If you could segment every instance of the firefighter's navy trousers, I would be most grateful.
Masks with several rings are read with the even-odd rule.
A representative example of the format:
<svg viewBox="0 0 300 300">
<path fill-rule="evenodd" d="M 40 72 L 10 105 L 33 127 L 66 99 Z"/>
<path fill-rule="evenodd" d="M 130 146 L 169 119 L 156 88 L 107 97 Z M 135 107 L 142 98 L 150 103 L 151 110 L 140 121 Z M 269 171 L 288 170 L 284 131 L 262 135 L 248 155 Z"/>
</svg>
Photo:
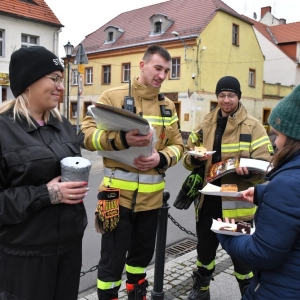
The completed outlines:
<svg viewBox="0 0 300 300">
<path fill-rule="evenodd" d="M 107 232 L 102 235 L 101 256 L 98 266 L 98 281 L 110 283 L 114 283 L 121 280 L 125 264 L 137 272 L 132 272 L 126 271 L 128 283 L 136 283 L 141 279 L 146 277 L 145 271 L 153 256 L 154 252 L 159 209 L 139 212 L 134 212 L 130 209 L 120 206 L 120 220 L 117 227 L 111 232 Z M 110 289 L 98 289 L 98 297 L 102 300 L 117 298 L 120 285 L 115 286 L 112 284 Z"/>
<path fill-rule="evenodd" d="M 199 215 L 199 220 L 196 224 L 197 235 L 198 239 L 197 248 L 197 260 L 202 263 L 203 266 L 209 265 L 215 260 L 217 248 L 218 248 L 219 242 L 214 232 L 210 230 L 212 223 L 212 219 L 222 218 L 222 202 L 221 197 L 215 196 L 210 196 L 206 195 L 201 209 Z M 244 264 L 233 258 L 232 257 L 232 261 L 234 266 L 234 271 L 239 274 L 247 274 L 251 273 L 251 268 Z M 210 270 L 204 267 L 202 267 L 198 270 L 205 276 L 212 274 L 214 270 L 214 267 Z"/>
</svg>

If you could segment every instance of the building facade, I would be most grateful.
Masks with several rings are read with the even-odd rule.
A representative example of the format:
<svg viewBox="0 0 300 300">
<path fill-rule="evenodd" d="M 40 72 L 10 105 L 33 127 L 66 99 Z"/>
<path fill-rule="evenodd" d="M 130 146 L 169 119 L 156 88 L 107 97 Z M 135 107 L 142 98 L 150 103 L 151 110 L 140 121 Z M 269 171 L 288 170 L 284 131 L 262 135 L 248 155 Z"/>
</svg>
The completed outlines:
<svg viewBox="0 0 300 300">
<path fill-rule="evenodd" d="M 29 0 L 25 1 L 17 0 L 1 0 L 0 9 L 0 85 L 0 102 L 14 98 L 14 97 L 9 86 L 9 65 L 10 57 L 13 52 L 21 47 L 27 47 L 36 45 L 43 46 L 57 55 L 58 55 L 58 48 L 59 34 L 63 26 L 51 10 L 43 0 Z"/>
<path fill-rule="evenodd" d="M 222 77 L 228 75 L 237 77 L 241 83 L 242 97 L 241 101 L 248 111 L 263 123 L 266 123 L 271 110 L 291 89 L 288 85 L 278 87 L 277 83 L 268 84 L 264 77 L 265 57 L 254 30 L 254 21 L 240 15 L 220 0 L 186 0 L 183 8 L 181 0 L 170 0 L 165 2 L 122 13 L 93 32 L 87 35 L 81 43 L 89 60 L 88 64 L 82 64 L 80 77 L 78 77 L 78 65 L 74 64 L 71 67 L 70 104 L 70 120 L 74 125 L 84 117 L 88 106 L 99 99 L 100 95 L 107 89 L 122 85 L 128 85 L 131 79 L 139 75 L 139 63 L 146 48 L 152 44 L 158 44 L 163 46 L 170 52 L 172 59 L 171 69 L 168 79 L 163 83 L 161 91 L 175 103 L 183 135 L 188 134 L 207 113 L 218 105 L 215 93 L 215 87 L 218 80 Z M 78 82 L 82 83 L 83 88 L 82 93 L 78 96 Z M 75 49 L 71 61 L 74 60 L 77 49 Z"/>
</svg>

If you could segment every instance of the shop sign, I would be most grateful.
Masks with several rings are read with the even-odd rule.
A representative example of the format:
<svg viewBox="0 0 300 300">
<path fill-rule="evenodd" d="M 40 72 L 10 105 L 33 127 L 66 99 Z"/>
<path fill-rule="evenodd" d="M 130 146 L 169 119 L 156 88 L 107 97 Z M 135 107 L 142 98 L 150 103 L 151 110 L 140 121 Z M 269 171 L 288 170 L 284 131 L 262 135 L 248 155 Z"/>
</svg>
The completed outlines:
<svg viewBox="0 0 300 300">
<path fill-rule="evenodd" d="M 0 85 L 4 85 L 9 86 L 9 74 L 7 73 L 0 73 Z"/>
</svg>

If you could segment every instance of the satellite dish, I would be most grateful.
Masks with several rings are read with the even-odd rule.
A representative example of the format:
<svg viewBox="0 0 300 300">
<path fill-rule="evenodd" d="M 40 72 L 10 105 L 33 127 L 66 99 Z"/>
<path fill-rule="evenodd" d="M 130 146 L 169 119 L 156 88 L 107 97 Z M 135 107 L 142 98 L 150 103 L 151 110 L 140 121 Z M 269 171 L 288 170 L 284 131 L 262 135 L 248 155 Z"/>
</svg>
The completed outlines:
<svg viewBox="0 0 300 300">
<path fill-rule="evenodd" d="M 253 14 L 253 18 L 256 20 L 257 19 L 257 15 L 255 11 Z"/>
</svg>

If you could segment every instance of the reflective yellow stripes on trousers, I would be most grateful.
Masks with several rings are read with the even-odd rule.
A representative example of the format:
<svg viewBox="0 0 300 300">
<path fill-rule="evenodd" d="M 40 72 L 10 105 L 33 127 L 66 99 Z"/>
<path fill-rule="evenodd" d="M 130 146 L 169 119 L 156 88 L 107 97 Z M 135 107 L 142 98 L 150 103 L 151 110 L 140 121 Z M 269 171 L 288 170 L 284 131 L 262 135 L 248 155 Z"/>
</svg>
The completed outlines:
<svg viewBox="0 0 300 300">
<path fill-rule="evenodd" d="M 121 285 L 122 281 L 123 280 L 120 280 L 112 282 L 108 282 L 102 281 L 98 279 L 97 282 L 97 288 L 103 290 L 113 289 L 113 288 Z M 148 268 L 142 267 L 136 267 L 130 266 L 126 264 L 126 272 L 133 274 L 142 274 L 146 273 L 147 269 Z"/>
</svg>

